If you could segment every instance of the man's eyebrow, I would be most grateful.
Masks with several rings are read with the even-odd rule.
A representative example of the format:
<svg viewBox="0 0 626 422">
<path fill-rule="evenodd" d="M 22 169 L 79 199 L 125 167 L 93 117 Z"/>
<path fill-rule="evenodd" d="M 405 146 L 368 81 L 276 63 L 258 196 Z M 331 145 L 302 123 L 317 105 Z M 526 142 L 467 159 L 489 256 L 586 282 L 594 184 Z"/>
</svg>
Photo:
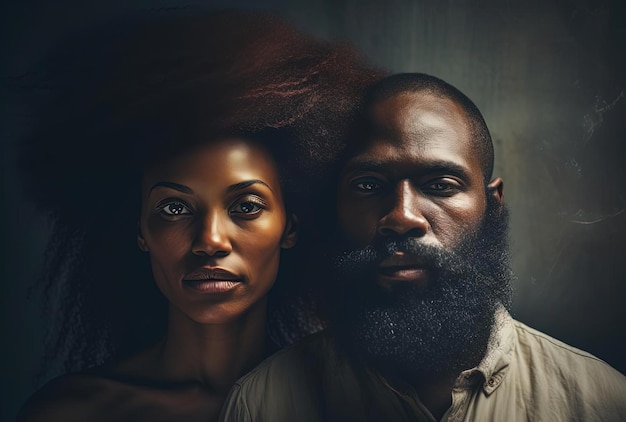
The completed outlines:
<svg viewBox="0 0 626 422">
<path fill-rule="evenodd" d="M 193 194 L 193 190 L 187 186 L 172 182 L 162 181 L 155 184 L 154 184 L 150 190 L 150 192 L 154 189 L 158 187 L 164 187 L 174 189 L 186 194 Z"/>
<path fill-rule="evenodd" d="M 429 173 L 450 173 L 464 179 L 469 179 L 470 177 L 469 173 L 467 168 L 457 163 L 445 160 L 430 162 L 423 166 L 424 172 Z"/>
<path fill-rule="evenodd" d="M 372 160 L 366 161 L 359 161 L 349 162 L 343 170 L 342 173 L 345 174 L 355 171 L 379 171 L 383 169 L 387 166 L 386 163 L 381 162 Z"/>
<path fill-rule="evenodd" d="M 244 189 L 255 184 L 261 184 L 267 187 L 270 191 L 272 190 L 270 186 L 268 184 L 261 180 L 257 179 L 252 179 L 229 186 L 226 190 L 227 193 L 229 193 L 240 190 Z"/>
<path fill-rule="evenodd" d="M 415 166 L 417 173 L 450 173 L 464 179 L 469 179 L 469 174 L 468 169 L 457 163 L 446 160 L 433 161 L 423 162 Z M 365 161 L 357 161 L 348 163 L 342 173 L 343 175 L 357 171 L 370 171 L 377 172 L 393 170 L 396 167 L 397 163 L 393 162 L 384 162 L 376 160 L 369 160 Z"/>
</svg>

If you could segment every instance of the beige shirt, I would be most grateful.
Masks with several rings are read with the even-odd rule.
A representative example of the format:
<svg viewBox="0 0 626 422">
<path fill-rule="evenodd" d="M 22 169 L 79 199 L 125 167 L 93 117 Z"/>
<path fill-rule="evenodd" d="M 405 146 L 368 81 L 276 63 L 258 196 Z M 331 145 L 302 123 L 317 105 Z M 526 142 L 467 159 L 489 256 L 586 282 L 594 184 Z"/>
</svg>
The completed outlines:
<svg viewBox="0 0 626 422">
<path fill-rule="evenodd" d="M 442 420 L 449 421 L 626 421 L 626 377 L 596 357 L 558 341 L 511 318 L 505 310 L 499 310 L 497 317 L 497 323 L 491 337 L 487 355 L 477 367 L 461 372 L 452 391 L 452 403 Z M 411 388 L 394 388 L 380 375 L 370 370 L 357 368 L 336 353 L 331 336 L 326 331 L 309 337 L 303 341 L 270 357 L 250 373 L 240 379 L 232 389 L 221 416 L 222 421 L 268 421 L 275 422 L 312 421 L 435 421 Z"/>
</svg>

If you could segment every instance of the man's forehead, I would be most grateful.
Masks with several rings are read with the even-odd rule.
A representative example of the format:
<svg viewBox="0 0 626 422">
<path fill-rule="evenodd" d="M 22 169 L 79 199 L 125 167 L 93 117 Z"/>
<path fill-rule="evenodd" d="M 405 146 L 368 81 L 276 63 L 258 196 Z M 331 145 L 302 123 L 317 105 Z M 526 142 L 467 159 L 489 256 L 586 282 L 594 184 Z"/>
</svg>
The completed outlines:
<svg viewBox="0 0 626 422">
<path fill-rule="evenodd" d="M 375 135 L 395 135 L 394 137 L 417 135 L 424 133 L 426 135 L 434 131 L 454 129 L 459 132 L 458 135 L 463 135 L 468 129 L 466 116 L 461 106 L 450 98 L 438 96 L 427 92 L 402 92 L 376 102 L 371 106 L 369 116 L 372 130 Z"/>
<path fill-rule="evenodd" d="M 361 155 L 367 155 L 376 154 L 376 150 L 384 148 L 381 144 L 394 147 L 399 153 L 422 152 L 429 149 L 442 149 L 455 150 L 462 154 L 468 152 L 470 134 L 467 120 L 460 107 L 450 99 L 438 97 L 427 93 L 405 92 L 377 102 L 370 107 L 368 127 L 355 142 L 351 159 Z"/>
<path fill-rule="evenodd" d="M 402 169 L 414 171 L 429 168 L 442 168 L 459 169 L 458 173 L 467 174 L 481 171 L 479 159 L 470 142 L 470 128 L 462 108 L 452 100 L 427 93 L 404 92 L 377 102 L 370 107 L 368 130 L 356 142 L 342 173 L 367 167 L 403 171 Z"/>
</svg>

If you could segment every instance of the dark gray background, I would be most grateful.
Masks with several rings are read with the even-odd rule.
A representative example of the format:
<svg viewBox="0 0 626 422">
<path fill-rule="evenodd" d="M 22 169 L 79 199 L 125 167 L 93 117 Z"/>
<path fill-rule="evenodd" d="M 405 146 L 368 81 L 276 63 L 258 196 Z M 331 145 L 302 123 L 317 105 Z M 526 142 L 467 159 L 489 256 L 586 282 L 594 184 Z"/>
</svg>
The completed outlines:
<svg viewBox="0 0 626 422">
<path fill-rule="evenodd" d="M 14 144 L 27 122 L 24 118 L 20 94 L 9 88 L 14 79 L 28 70 L 63 36 L 129 11 L 144 10 L 148 13 L 165 13 L 168 8 L 185 6 L 203 8 L 229 5 L 275 10 L 306 31 L 321 37 L 352 42 L 375 64 L 392 72 L 419 71 L 437 75 L 463 90 L 483 112 L 494 137 L 496 150 L 496 174 L 505 179 L 505 198 L 511 210 L 516 297 L 513 312 L 515 317 L 560 339 L 596 354 L 626 373 L 626 217 L 626 189 L 624 111 L 626 13 L 618 1 L 552 0 L 520 1 L 498 0 L 409 0 L 361 1 L 351 0 L 238 1 L 61 1 L 23 1 L 4 4 L 0 11 L 1 51 L 0 76 L 2 186 L 1 257 L 2 296 L 0 420 L 12 420 L 21 402 L 38 386 L 33 380 L 34 368 L 41 353 L 46 317 L 40 315 L 36 297 L 27 293 L 37 272 L 46 235 L 46 225 L 20 193 L 14 163 Z"/>
</svg>

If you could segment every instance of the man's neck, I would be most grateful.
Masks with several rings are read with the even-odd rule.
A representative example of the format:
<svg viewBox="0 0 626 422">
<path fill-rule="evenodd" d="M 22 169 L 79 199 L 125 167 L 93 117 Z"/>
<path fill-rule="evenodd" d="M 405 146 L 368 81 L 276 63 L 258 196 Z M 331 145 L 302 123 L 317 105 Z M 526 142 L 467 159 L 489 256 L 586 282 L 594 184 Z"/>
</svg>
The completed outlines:
<svg viewBox="0 0 626 422">
<path fill-rule="evenodd" d="M 392 388 L 403 394 L 407 394 L 408 390 L 414 390 L 421 403 L 426 407 L 436 420 L 440 420 L 452 404 L 452 390 L 458 375 L 450 372 L 444 373 L 416 373 L 410 374 L 405 371 L 393 370 L 382 370 L 384 377 Z"/>
<path fill-rule="evenodd" d="M 489 356 L 499 343 L 499 338 L 498 334 L 508 314 L 502 305 L 495 312 L 495 322 L 492 326 L 491 333 L 483 351 L 481 361 L 471 362 L 466 362 L 462 369 L 437 372 L 415 372 L 407 371 L 405 367 L 401 370 L 387 370 L 383 371 L 387 379 L 394 385 L 408 385 L 413 388 L 421 402 L 431 413 L 436 420 L 440 420 L 452 404 L 452 391 L 456 382 L 462 371 L 480 366 L 482 360 Z"/>
<path fill-rule="evenodd" d="M 430 412 L 436 420 L 440 420 L 452 404 L 452 390 L 458 374 L 439 374 L 435 375 L 423 375 L 419 377 L 412 377 L 406 380 L 415 390 L 417 395 L 422 403 Z"/>
</svg>

